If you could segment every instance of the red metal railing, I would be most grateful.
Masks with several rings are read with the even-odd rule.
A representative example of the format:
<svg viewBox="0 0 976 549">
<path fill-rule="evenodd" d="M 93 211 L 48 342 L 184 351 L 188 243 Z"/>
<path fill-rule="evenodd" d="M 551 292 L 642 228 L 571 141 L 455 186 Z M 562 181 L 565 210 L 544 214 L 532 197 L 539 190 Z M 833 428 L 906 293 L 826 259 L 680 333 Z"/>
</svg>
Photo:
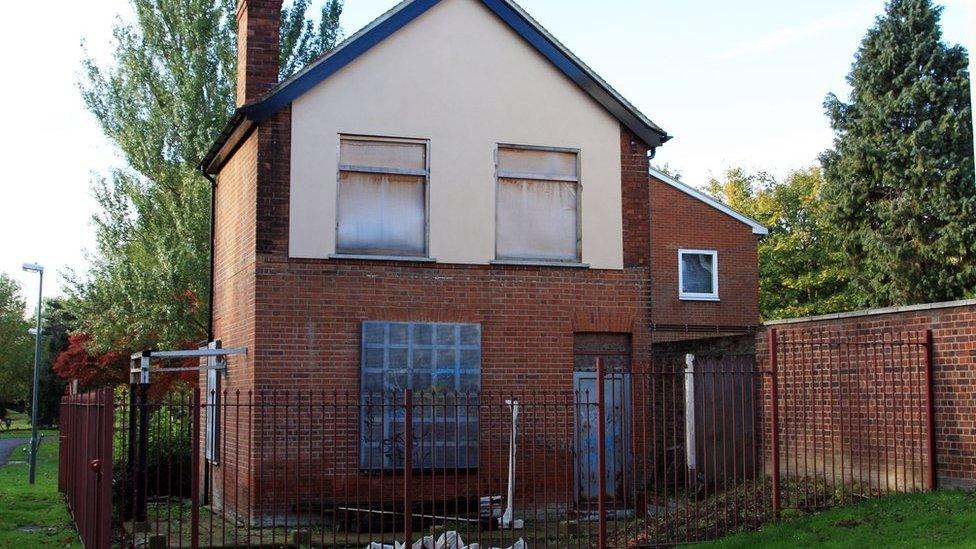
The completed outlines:
<svg viewBox="0 0 976 549">
<path fill-rule="evenodd" d="M 770 330 L 768 341 L 770 363 L 779 381 L 771 386 L 770 411 L 778 428 L 768 433 L 773 445 L 770 457 L 783 487 L 774 489 L 774 500 L 785 508 L 817 509 L 895 492 L 931 490 L 935 488 L 934 420 L 931 387 L 931 332 L 894 332 L 883 330 L 844 332 L 813 328 Z"/>
<path fill-rule="evenodd" d="M 757 371 L 752 357 L 696 357 L 691 363 L 683 356 L 657 358 L 652 370 L 640 373 L 594 371 L 578 391 L 531 391 L 501 394 L 486 391 L 476 394 L 412 392 L 360 395 L 329 392 L 225 392 L 212 401 L 220 408 L 213 460 L 201 458 L 206 441 L 206 401 L 196 392 L 149 401 L 134 390 L 135 401 L 120 401 L 117 527 L 118 541 L 125 546 L 156 544 L 174 547 L 300 545 L 362 548 L 373 542 L 387 545 L 447 531 L 457 532 L 465 542 L 504 548 L 522 540 L 534 547 L 620 547 L 671 544 L 709 539 L 764 524 L 770 515 L 769 486 L 762 463 L 762 390 L 765 373 Z"/>
<path fill-rule="evenodd" d="M 64 494 L 84 546 L 92 548 L 111 548 L 112 536 L 112 484 L 113 472 L 112 445 L 114 404 L 111 390 L 106 389 L 89 393 L 62 397 L 60 412 L 59 490 Z"/>
<path fill-rule="evenodd" d="M 931 488 L 932 451 L 925 338 L 871 338 L 787 331 L 769 334 L 770 369 L 760 371 L 753 356 L 654 356 L 648 369 L 639 373 L 613 371 L 598 363 L 596 372 L 577 372 L 575 391 L 550 391 L 535 387 L 517 392 L 443 393 L 404 391 L 368 395 L 320 391 L 223 392 L 204 400 L 197 389 L 152 400 L 143 386 L 116 402 L 115 445 L 115 542 L 122 546 L 216 547 L 281 546 L 365 547 L 371 543 L 387 545 L 455 531 L 468 543 L 504 548 L 522 540 L 532 547 L 642 547 L 697 542 L 756 528 L 773 519 L 780 508 L 815 509 L 889 491 Z M 88 435 L 79 430 L 84 413 L 96 413 L 80 404 L 63 408 L 62 484 L 78 483 L 78 449 Z M 90 484 L 68 490 L 80 530 L 93 523 L 77 494 L 90 493 Z"/>
</svg>

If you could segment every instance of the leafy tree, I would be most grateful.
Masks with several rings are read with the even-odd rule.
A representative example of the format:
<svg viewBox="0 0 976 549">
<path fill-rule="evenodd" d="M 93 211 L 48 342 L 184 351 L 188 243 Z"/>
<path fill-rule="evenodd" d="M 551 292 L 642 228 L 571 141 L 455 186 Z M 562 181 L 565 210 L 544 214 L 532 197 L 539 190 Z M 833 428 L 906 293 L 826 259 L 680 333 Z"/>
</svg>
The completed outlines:
<svg viewBox="0 0 976 549">
<path fill-rule="evenodd" d="M 29 400 L 32 382 L 34 338 L 28 331 L 32 325 L 26 318 L 27 311 L 25 301 L 20 294 L 20 288 L 17 282 L 4 273 L 0 273 L 0 403 L 12 403 Z"/>
<path fill-rule="evenodd" d="M 677 168 L 673 167 L 668 163 L 662 164 L 652 164 L 652 167 L 658 171 L 670 177 L 675 179 L 680 180 L 682 175 L 680 171 Z"/>
<path fill-rule="evenodd" d="M 967 52 L 961 47 L 944 44 L 939 26 L 941 8 L 933 6 L 930 0 L 891 0 L 863 40 L 847 80 L 853 89 L 847 104 L 830 93 L 824 105 L 835 133 L 834 148 L 821 155 L 825 177 L 824 195 L 828 223 L 836 232 L 845 261 L 851 268 L 858 305 L 879 306 L 948 300 L 976 295 L 976 187 L 973 180 L 973 145 Z"/>
<path fill-rule="evenodd" d="M 112 350 L 175 346 L 202 340 L 207 336 L 209 265 L 209 183 L 195 168 L 233 111 L 235 98 L 236 28 L 234 0 L 131 0 L 135 15 L 134 23 L 120 23 L 114 30 L 113 62 L 105 67 L 87 58 L 80 87 L 85 103 L 126 164 L 93 181 L 93 189 L 100 211 L 95 217 L 96 245 L 87 274 L 70 273 L 68 311 L 78 319 L 77 329 L 86 335 L 86 349 L 97 355 Z M 341 0 L 327 0 L 317 24 L 306 19 L 309 0 L 296 0 L 282 11 L 281 48 L 283 77 L 334 44 L 340 36 Z"/>
<path fill-rule="evenodd" d="M 849 289 L 849 274 L 842 255 L 837 251 L 832 230 L 824 215 L 826 205 L 821 193 L 823 181 L 819 167 L 790 172 L 784 181 L 779 182 L 765 172 L 751 174 L 740 168 L 728 170 L 723 180 L 712 180 L 707 191 L 735 209 L 763 223 L 770 233 L 759 242 L 760 287 L 760 311 L 765 320 L 830 313 L 849 309 L 854 304 Z"/>
</svg>

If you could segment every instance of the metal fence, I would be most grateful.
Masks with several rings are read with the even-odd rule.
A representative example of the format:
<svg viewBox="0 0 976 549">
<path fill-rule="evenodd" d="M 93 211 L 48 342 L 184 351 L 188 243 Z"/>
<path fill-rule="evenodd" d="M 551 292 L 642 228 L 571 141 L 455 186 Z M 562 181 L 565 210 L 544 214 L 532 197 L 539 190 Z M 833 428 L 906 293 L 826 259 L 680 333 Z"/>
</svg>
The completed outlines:
<svg viewBox="0 0 976 549">
<path fill-rule="evenodd" d="M 770 483 L 763 473 L 761 395 L 764 373 L 757 371 L 752 357 L 701 357 L 690 362 L 683 356 L 657 359 L 653 371 L 636 374 L 621 372 L 577 372 L 577 391 L 527 390 L 523 392 L 463 394 L 404 391 L 361 395 L 318 391 L 250 393 L 227 391 L 205 398 L 197 391 L 150 400 L 144 386 L 119 399 L 116 427 L 116 543 L 125 546 L 285 546 L 365 547 L 456 531 L 465 542 L 493 548 L 518 544 L 552 547 L 628 547 L 672 544 L 709 539 L 762 524 L 770 515 Z"/>
<path fill-rule="evenodd" d="M 893 492 L 925 491 L 935 489 L 934 419 L 931 376 L 932 331 L 900 332 L 885 330 L 851 332 L 814 328 L 769 330 L 767 345 L 776 384 L 770 386 L 769 410 L 775 430 L 767 434 L 771 441 L 771 468 L 778 471 L 783 484 L 776 506 L 786 508 L 820 509 Z"/>
<path fill-rule="evenodd" d="M 380 394 L 347 394 L 327 391 L 176 393 L 152 399 L 145 384 L 116 395 L 112 465 L 113 544 L 125 547 L 233 547 L 266 546 L 381 547 L 451 532 L 478 546 L 611 547 L 666 546 L 711 539 L 755 528 L 775 518 L 781 508 L 816 509 L 893 490 L 925 489 L 932 462 L 930 421 L 925 341 L 770 333 L 768 369 L 759 369 L 753 356 L 654 356 L 649 369 L 639 373 L 605 370 L 600 360 L 595 371 L 574 371 L 574 391 L 550 391 L 538 386 L 510 392 L 434 393 L 403 390 Z M 67 397 L 63 409 L 62 471 L 80 471 L 90 458 L 77 450 L 87 408 L 70 403 L 92 397 Z M 77 518 L 93 485 L 104 494 L 106 484 L 78 484 L 77 479 L 64 488 Z"/>
<path fill-rule="evenodd" d="M 81 539 L 86 547 L 109 547 L 113 536 L 112 525 L 112 484 L 113 474 L 112 445 L 114 404 L 111 390 L 101 390 L 86 394 L 65 396 L 62 400 L 60 410 L 60 434 L 58 488 L 64 494 Z"/>
</svg>

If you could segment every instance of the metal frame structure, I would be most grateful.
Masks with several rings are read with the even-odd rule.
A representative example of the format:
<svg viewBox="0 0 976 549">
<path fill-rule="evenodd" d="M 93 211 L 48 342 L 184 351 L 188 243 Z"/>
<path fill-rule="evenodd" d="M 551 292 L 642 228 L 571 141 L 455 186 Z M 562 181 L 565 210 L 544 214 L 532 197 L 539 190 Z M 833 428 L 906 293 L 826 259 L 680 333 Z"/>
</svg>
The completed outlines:
<svg viewBox="0 0 976 549">
<path fill-rule="evenodd" d="M 247 348 L 229 348 L 219 349 L 201 348 L 194 350 L 182 350 L 170 351 L 148 350 L 131 354 L 130 364 L 134 365 L 138 360 L 138 367 L 130 366 L 130 383 L 137 384 L 150 384 L 150 371 L 161 373 L 166 372 L 178 372 L 216 370 L 226 370 L 226 356 L 247 354 Z M 171 359 L 202 358 L 215 357 L 215 361 L 204 366 L 182 367 L 166 367 L 149 370 L 152 359 Z"/>
</svg>

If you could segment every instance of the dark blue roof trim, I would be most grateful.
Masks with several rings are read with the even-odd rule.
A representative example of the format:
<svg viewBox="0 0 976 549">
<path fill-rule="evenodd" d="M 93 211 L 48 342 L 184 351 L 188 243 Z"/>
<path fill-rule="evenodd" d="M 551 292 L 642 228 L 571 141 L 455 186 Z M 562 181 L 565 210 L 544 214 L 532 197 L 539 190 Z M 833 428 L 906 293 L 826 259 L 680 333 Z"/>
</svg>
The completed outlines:
<svg viewBox="0 0 976 549">
<path fill-rule="evenodd" d="M 504 0 L 481 0 L 485 5 L 505 22 L 517 33 L 566 75 L 651 147 L 658 147 L 670 138 L 665 131 L 653 124 L 643 121 L 635 114 L 630 106 L 625 104 L 606 88 L 605 84 L 597 81 L 590 73 L 582 68 L 560 47 L 552 42 L 540 29 L 537 23 L 528 20 Z"/>
<path fill-rule="evenodd" d="M 239 108 L 220 135 L 201 164 L 201 169 L 210 174 L 216 173 L 236 146 L 235 141 L 244 135 L 237 127 L 245 121 L 259 122 L 273 115 L 313 87 L 338 71 L 437 4 L 441 0 L 407 0 L 333 50 L 281 83 L 259 101 Z M 651 147 L 660 146 L 670 138 L 667 133 L 644 116 L 553 39 L 534 21 L 514 6 L 509 0 L 480 0 L 495 14 L 574 82 Z"/>
<path fill-rule="evenodd" d="M 340 49 L 322 59 L 319 63 L 313 62 L 307 68 L 281 84 L 260 102 L 241 108 L 245 115 L 257 121 L 266 119 L 313 87 L 333 74 L 437 4 L 440 0 L 416 0 L 406 5 L 383 22 L 369 29 L 364 33 L 356 37 Z"/>
</svg>

